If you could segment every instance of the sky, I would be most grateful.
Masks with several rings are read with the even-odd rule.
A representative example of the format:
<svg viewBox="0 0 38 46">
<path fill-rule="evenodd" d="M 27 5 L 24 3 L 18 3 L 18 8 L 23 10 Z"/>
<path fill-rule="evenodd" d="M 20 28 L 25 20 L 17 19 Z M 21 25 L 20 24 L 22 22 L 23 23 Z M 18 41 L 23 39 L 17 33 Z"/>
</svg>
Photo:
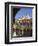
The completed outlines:
<svg viewBox="0 0 38 46">
<path fill-rule="evenodd" d="M 16 14 L 15 19 L 18 19 L 22 17 L 23 16 L 27 16 L 32 17 L 32 8 L 20 8 L 20 9 Z"/>
</svg>

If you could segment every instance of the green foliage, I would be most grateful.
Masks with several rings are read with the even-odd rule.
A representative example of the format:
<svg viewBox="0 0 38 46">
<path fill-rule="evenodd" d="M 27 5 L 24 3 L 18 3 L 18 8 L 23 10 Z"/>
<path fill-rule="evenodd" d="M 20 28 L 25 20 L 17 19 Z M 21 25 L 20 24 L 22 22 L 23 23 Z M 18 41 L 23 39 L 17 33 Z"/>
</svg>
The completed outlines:
<svg viewBox="0 0 38 46">
<path fill-rule="evenodd" d="M 24 30 L 27 31 L 32 29 L 32 26 L 30 25 L 28 26 L 27 24 L 26 26 L 20 25 L 17 23 L 15 23 L 16 29 L 20 30 Z"/>
<path fill-rule="evenodd" d="M 21 30 L 21 26 L 20 25 L 16 25 L 16 29 Z"/>
</svg>

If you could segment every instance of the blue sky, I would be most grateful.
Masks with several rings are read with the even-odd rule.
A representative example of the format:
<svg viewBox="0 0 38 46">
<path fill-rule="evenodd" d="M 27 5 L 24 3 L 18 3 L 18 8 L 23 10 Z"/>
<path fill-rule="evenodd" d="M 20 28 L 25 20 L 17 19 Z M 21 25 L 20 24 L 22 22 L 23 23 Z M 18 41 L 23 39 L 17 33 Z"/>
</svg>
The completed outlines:
<svg viewBox="0 0 38 46">
<path fill-rule="evenodd" d="M 32 8 L 21 8 L 17 13 L 15 17 L 17 19 L 18 19 L 22 16 L 27 16 L 28 14 L 31 18 L 32 16 Z"/>
</svg>

